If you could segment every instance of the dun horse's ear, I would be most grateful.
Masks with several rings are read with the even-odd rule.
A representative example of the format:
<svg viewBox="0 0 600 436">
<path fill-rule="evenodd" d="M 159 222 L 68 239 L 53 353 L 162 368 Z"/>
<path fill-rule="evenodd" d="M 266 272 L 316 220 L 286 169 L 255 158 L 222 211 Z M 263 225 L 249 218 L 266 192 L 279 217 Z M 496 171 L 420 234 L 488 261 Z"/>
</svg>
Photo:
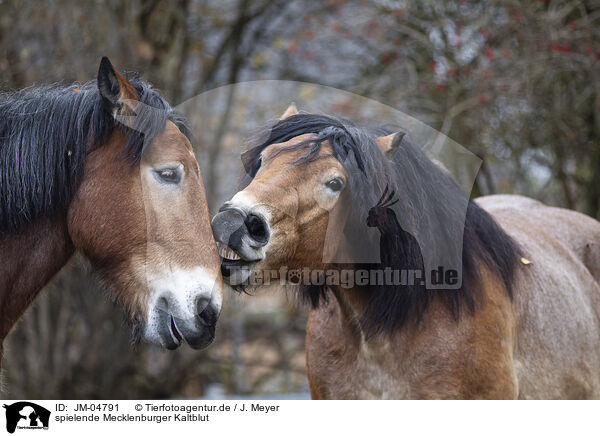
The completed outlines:
<svg viewBox="0 0 600 436">
<path fill-rule="evenodd" d="M 382 137 L 376 138 L 376 142 L 381 151 L 387 156 L 390 157 L 396 151 L 405 135 L 405 132 L 398 132 Z"/>
<path fill-rule="evenodd" d="M 134 110 L 132 103 L 139 100 L 137 92 L 131 83 L 115 69 L 110 61 L 107 57 L 103 57 L 101 61 L 98 73 L 97 80 L 98 89 L 103 101 L 110 112 L 115 116 L 123 107 L 125 103 L 129 109 Z"/>
<path fill-rule="evenodd" d="M 292 102 L 280 118 L 280 120 L 284 120 L 291 116 L 299 114 L 299 112 L 294 102 Z"/>
</svg>

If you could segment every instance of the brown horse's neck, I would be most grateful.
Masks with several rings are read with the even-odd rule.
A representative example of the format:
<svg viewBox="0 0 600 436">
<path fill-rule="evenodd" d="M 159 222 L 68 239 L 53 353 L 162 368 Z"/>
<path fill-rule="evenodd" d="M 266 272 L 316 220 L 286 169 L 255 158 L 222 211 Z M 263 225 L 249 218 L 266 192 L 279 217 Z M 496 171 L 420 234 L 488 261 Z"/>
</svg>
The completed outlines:
<svg viewBox="0 0 600 436">
<path fill-rule="evenodd" d="M 19 233 L 8 235 L 0 235 L 0 349 L 3 341 L 14 325 L 34 299 L 43 286 L 49 282 L 68 260 L 74 252 L 74 248 L 68 233 L 65 214 L 51 219 L 42 219 Z"/>
</svg>

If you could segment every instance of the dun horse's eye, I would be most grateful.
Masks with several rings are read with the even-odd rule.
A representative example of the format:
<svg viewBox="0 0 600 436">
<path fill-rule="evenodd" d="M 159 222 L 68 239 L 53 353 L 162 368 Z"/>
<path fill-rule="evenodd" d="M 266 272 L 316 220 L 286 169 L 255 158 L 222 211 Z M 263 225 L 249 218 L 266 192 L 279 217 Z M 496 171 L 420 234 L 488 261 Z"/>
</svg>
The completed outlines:
<svg viewBox="0 0 600 436">
<path fill-rule="evenodd" d="M 342 190 L 344 183 L 342 179 L 338 177 L 337 177 L 325 183 L 327 188 L 334 192 L 338 192 Z"/>
<path fill-rule="evenodd" d="M 181 180 L 181 168 L 163 168 L 161 169 L 156 169 L 155 172 L 161 181 L 166 183 L 173 184 L 179 184 Z"/>
</svg>

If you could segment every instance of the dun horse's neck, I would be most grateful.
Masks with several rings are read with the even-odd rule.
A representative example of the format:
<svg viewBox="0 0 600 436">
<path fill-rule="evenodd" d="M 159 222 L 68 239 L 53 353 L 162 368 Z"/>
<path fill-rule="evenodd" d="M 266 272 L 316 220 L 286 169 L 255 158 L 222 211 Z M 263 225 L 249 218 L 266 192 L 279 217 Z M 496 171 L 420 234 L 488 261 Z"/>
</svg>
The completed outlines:
<svg viewBox="0 0 600 436">
<path fill-rule="evenodd" d="M 359 321 L 367 306 L 368 299 L 364 292 L 362 292 L 357 288 L 346 289 L 335 286 L 330 289 L 340 308 L 343 322 L 353 334 L 357 341 L 363 340 L 364 336 L 360 327 Z"/>
<path fill-rule="evenodd" d="M 57 273 L 73 254 L 74 248 L 68 234 L 66 217 L 63 215 L 52 219 L 41 220 L 20 233 L 11 235 L 0 235 L 0 348 L 3 341 L 17 321 L 34 299 L 43 286 Z"/>
</svg>

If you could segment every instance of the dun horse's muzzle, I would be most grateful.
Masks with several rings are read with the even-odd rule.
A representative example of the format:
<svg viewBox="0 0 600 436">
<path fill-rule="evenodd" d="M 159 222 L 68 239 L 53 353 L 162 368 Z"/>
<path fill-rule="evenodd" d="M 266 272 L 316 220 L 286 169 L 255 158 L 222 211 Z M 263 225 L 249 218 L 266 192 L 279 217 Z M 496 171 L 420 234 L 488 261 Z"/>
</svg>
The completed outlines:
<svg viewBox="0 0 600 436">
<path fill-rule="evenodd" d="M 215 239 L 217 243 L 222 264 L 221 270 L 224 277 L 230 277 L 234 269 L 262 260 L 264 256 L 264 248 L 270 240 L 270 228 L 264 217 L 256 213 L 247 213 L 241 209 L 230 206 L 226 203 L 212 221 L 212 226 Z"/>
</svg>

